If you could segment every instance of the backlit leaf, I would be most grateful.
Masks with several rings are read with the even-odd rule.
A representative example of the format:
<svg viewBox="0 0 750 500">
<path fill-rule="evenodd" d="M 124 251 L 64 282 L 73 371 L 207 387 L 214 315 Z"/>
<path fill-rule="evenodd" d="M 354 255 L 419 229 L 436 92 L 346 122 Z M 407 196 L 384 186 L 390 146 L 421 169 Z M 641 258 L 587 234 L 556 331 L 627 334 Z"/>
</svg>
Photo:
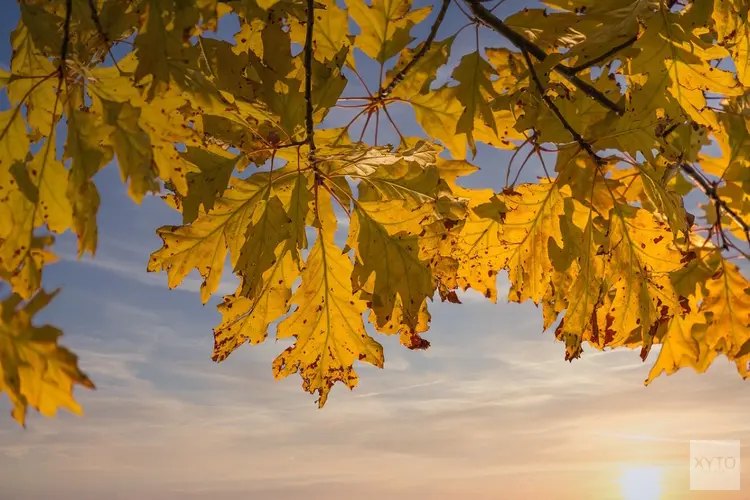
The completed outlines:
<svg viewBox="0 0 750 500">
<path fill-rule="evenodd" d="M 76 414 L 82 414 L 81 406 L 73 399 L 72 391 L 74 383 L 93 390 L 94 385 L 77 366 L 77 358 L 67 349 L 57 344 L 58 338 L 62 335 L 61 331 L 49 325 L 35 326 L 32 322 L 36 314 L 47 305 L 56 293 L 48 294 L 41 290 L 25 304 L 18 295 L 11 295 L 0 303 L 0 390 L 7 393 L 13 406 L 12 415 L 19 424 L 24 425 L 28 408 L 33 408 L 48 417 L 54 416 L 58 408 L 64 408 Z"/>
<path fill-rule="evenodd" d="M 347 4 L 351 18 L 356 22 L 361 31 L 355 38 L 355 47 L 359 48 L 369 57 L 381 63 L 385 62 L 405 48 L 413 39 L 410 33 L 412 28 L 426 17 L 430 12 L 430 7 L 412 10 L 411 0 L 374 0 L 372 5 L 365 4 L 364 0 L 347 0 Z"/>
<path fill-rule="evenodd" d="M 351 261 L 332 240 L 325 230 L 319 230 L 316 242 L 306 260 L 302 275 L 302 283 L 291 298 L 291 302 L 297 306 L 294 312 L 278 326 L 278 339 L 295 338 L 295 343 L 274 360 L 274 374 L 278 379 L 299 371 L 303 381 L 303 389 L 311 393 L 318 393 L 318 403 L 321 408 L 326 402 L 330 390 L 335 382 L 342 382 L 352 390 L 357 384 L 358 377 L 353 368 L 354 361 L 364 361 L 379 367 L 383 366 L 383 347 L 366 333 L 362 319 L 362 315 L 367 307 L 364 301 L 352 293 L 350 279 L 353 268 Z"/>
</svg>

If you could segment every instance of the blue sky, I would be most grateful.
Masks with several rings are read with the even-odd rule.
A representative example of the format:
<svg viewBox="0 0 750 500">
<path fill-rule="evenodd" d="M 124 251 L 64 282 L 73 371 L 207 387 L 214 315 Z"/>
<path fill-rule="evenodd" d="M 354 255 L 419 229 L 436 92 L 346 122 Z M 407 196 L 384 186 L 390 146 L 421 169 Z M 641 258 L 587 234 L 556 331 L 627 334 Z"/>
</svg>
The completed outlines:
<svg viewBox="0 0 750 500">
<path fill-rule="evenodd" d="M 473 294 L 466 294 L 463 305 L 432 303 L 431 349 L 414 353 L 399 346 L 397 338 L 378 337 L 385 347 L 385 371 L 360 364 L 360 384 L 354 392 L 335 386 L 324 410 L 319 410 L 296 376 L 274 382 L 270 362 L 286 346 L 271 339 L 259 347 L 244 346 L 220 365 L 211 361 L 212 328 L 219 320 L 214 301 L 201 307 L 198 275 L 191 275 L 179 289 L 167 290 L 166 275 L 146 273 L 147 256 L 161 244 L 154 231 L 159 225 L 179 223 L 180 217 L 154 196 L 137 206 L 128 197 L 113 164 L 95 178 L 104 199 L 99 213 L 100 241 L 96 260 L 75 261 L 75 240 L 67 233 L 55 245 L 62 261 L 45 269 L 45 287 L 64 290 L 40 318 L 64 329 L 63 343 L 78 353 L 81 366 L 97 384 L 97 391 L 75 390 L 87 413 L 83 419 L 62 413 L 52 420 L 31 415 L 25 432 L 8 417 L 0 420 L 0 497 L 11 499 L 254 499 L 423 498 L 432 499 L 465 498 L 622 500 L 617 484 L 626 466 L 660 466 L 667 500 L 716 498 L 738 500 L 736 492 L 702 494 L 688 491 L 689 439 L 739 439 L 750 445 L 749 393 L 731 364 L 720 358 L 705 376 L 686 371 L 660 378 L 647 389 L 642 384 L 657 353 L 644 365 L 636 352 L 585 352 L 581 361 L 563 362 L 564 348 L 541 328 L 541 313 L 531 304 L 492 304 Z M 502 187 L 509 155 L 482 146 L 475 162 L 484 169 L 466 185 Z M 0 10 L 0 65 L 9 63 L 8 35 L 17 21 L 16 6 L 4 1 Z M 409 109 L 392 109 L 408 133 L 418 133 Z M 473 34 L 467 29 L 453 48 L 457 56 L 473 47 Z M 464 23 L 452 6 L 440 38 Z M 218 295 L 234 292 L 236 281 L 226 272 Z M 484 32 L 482 46 L 499 46 L 500 40 Z M 11 411 L 6 397 L 0 395 L 0 416 Z M 347 119 L 344 113 L 331 117 L 331 124 Z M 510 11 L 518 9 L 523 2 L 508 2 Z M 501 275 L 499 288 L 507 290 L 507 281 Z M 394 141 L 395 134 L 385 131 L 384 139 Z"/>
</svg>

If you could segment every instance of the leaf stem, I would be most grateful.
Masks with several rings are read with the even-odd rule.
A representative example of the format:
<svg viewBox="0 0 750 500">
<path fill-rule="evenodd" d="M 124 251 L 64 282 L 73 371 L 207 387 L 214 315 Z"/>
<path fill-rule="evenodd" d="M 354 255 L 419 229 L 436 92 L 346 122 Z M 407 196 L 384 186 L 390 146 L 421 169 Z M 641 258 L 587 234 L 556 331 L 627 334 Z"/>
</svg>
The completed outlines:
<svg viewBox="0 0 750 500">
<path fill-rule="evenodd" d="M 390 114 L 387 108 L 387 105 L 383 105 L 382 108 L 387 118 L 399 136 L 401 144 L 405 146 L 407 145 L 406 141 L 403 135 L 393 119 Z"/>
<path fill-rule="evenodd" d="M 523 148 L 525 146 L 530 143 L 531 139 L 530 137 L 527 137 L 525 141 L 517 147 L 511 157 L 506 170 L 505 185 L 506 189 L 509 185 L 510 181 L 510 176 L 513 164 L 516 158 L 519 153 Z"/>
<path fill-rule="evenodd" d="M 96 27 L 99 34 L 102 38 L 108 54 L 111 58 L 115 67 L 121 74 L 123 73 L 115 57 L 112 52 L 111 47 L 112 42 L 109 39 L 103 28 L 95 3 L 95 0 L 88 0 L 88 4 L 91 11 L 91 17 Z"/>
<path fill-rule="evenodd" d="M 701 190 L 714 204 L 716 208 L 718 220 L 720 221 L 720 211 L 722 211 L 734 221 L 743 231 L 748 242 L 750 243 L 750 226 L 722 199 L 718 192 L 714 183 L 710 183 L 691 165 L 685 162 L 681 162 L 679 167 Z"/>
<path fill-rule="evenodd" d="M 307 18 L 306 35 L 304 51 L 305 85 L 306 119 L 306 141 L 309 147 L 308 157 L 311 162 L 314 157 L 316 149 L 314 139 L 313 105 L 312 98 L 312 68 L 313 46 L 314 12 L 315 0 L 307 0 Z"/>
</svg>

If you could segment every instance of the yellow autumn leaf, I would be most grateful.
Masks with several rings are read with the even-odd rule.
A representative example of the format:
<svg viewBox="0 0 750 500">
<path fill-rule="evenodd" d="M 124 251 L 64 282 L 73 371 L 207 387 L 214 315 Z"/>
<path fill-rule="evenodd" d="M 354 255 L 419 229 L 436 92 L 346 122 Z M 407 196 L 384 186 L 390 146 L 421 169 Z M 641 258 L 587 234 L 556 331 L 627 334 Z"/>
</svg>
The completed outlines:
<svg viewBox="0 0 750 500">
<path fill-rule="evenodd" d="M 23 300 L 28 300 L 41 288 L 42 280 L 42 272 L 44 265 L 57 262 L 58 258 L 49 249 L 54 242 L 54 237 L 49 236 L 34 236 L 31 241 L 29 251 L 25 253 L 21 265 L 11 272 L 5 271 L 0 267 L 0 277 L 7 280 L 11 286 L 12 292 L 18 294 Z"/>
<path fill-rule="evenodd" d="M 646 75 L 646 81 L 642 83 L 639 77 L 632 80 L 639 85 L 632 93 L 632 108 L 639 115 L 648 114 L 660 109 L 673 116 L 682 112 L 697 123 L 705 126 L 712 130 L 718 130 L 716 113 L 708 107 L 703 91 L 708 90 L 729 96 L 742 94 L 742 89 L 731 72 L 715 68 L 709 64 L 709 60 L 724 58 L 728 53 L 718 45 L 712 45 L 704 41 L 686 25 L 690 17 L 671 12 L 660 12 L 651 16 L 643 34 L 633 47 L 641 53 L 631 61 L 629 70 L 633 73 Z"/>
<path fill-rule="evenodd" d="M 364 0 L 347 0 L 346 3 L 351 17 L 357 24 L 361 31 L 356 37 L 354 46 L 362 50 L 366 55 L 382 64 L 398 53 L 412 42 L 411 29 L 425 18 L 430 13 L 431 7 L 412 10 L 412 0 L 373 0 L 372 5 L 367 5 Z"/>
<path fill-rule="evenodd" d="M 263 278 L 267 271 L 273 267 L 277 260 L 277 247 L 281 246 L 291 238 L 290 229 L 291 220 L 287 214 L 281 201 L 276 197 L 268 197 L 269 193 L 267 190 L 264 199 L 258 201 L 252 217 L 249 222 L 245 236 L 245 242 L 240 251 L 240 255 L 235 265 L 235 270 L 242 280 L 241 294 L 253 299 L 265 285 Z"/>
<path fill-rule="evenodd" d="M 447 63 L 455 37 L 449 37 L 444 40 L 433 42 L 425 55 L 418 59 L 409 71 L 408 78 L 398 81 L 390 95 L 399 98 L 408 99 L 417 94 L 423 94 L 429 91 L 431 83 L 435 80 L 439 68 Z M 408 47 L 403 49 L 395 66 L 386 74 L 388 81 L 392 80 L 403 68 L 413 60 L 423 45 L 413 48 Z"/>
<path fill-rule="evenodd" d="M 705 284 L 705 293 L 699 311 L 705 315 L 707 326 L 705 334 L 705 342 L 708 348 L 727 355 L 731 359 L 736 356 L 750 339 L 750 283 L 740 272 L 738 266 L 725 260 L 718 252 L 712 256 L 713 267 L 717 270 Z"/>
<path fill-rule="evenodd" d="M 333 241 L 332 234 L 324 230 L 319 230 L 317 239 L 307 258 L 301 275 L 302 281 L 290 301 L 298 306 L 291 315 L 278 325 L 277 339 L 295 338 L 295 344 L 288 348 L 274 360 L 274 375 L 280 379 L 298 371 L 303 381 L 303 389 L 311 393 L 318 392 L 318 406 L 323 406 L 334 383 L 342 382 L 352 390 L 357 384 L 358 377 L 353 368 L 354 361 L 364 361 L 383 368 L 383 347 L 366 333 L 361 316 L 367 308 L 365 301 L 352 294 L 350 279 L 353 268 L 351 261 Z"/>
<path fill-rule="evenodd" d="M 603 293 L 602 278 L 606 264 L 605 257 L 599 253 L 599 249 L 604 237 L 599 226 L 598 214 L 593 207 L 590 199 L 586 204 L 568 198 L 564 204 L 565 218 L 560 225 L 562 244 L 560 248 L 556 242 L 550 242 L 549 253 L 556 271 L 552 273 L 551 285 L 548 294 L 553 291 L 561 295 L 555 298 L 555 306 L 560 306 L 558 313 L 565 307 L 565 315 L 556 330 L 556 337 L 566 344 L 566 359 L 576 358 L 580 354 L 581 346 L 584 341 L 601 348 L 609 341 L 604 331 L 600 333 L 596 315 L 597 309 L 601 306 Z"/>
<path fill-rule="evenodd" d="M 420 258 L 418 237 L 424 224 L 434 218 L 434 208 L 426 204 L 418 208 L 408 209 L 403 201 L 394 200 L 389 202 L 374 201 L 357 202 L 351 218 L 347 247 L 355 250 L 355 264 L 352 276 L 352 285 L 355 290 L 367 290 L 371 305 L 377 319 L 375 325 L 380 328 L 397 318 L 393 323 L 401 325 L 412 332 L 417 330 L 420 310 L 425 300 L 433 295 L 435 287 L 430 270 Z M 374 273 L 371 287 L 367 283 Z"/>
<path fill-rule="evenodd" d="M 26 118 L 33 131 L 37 133 L 49 134 L 53 122 L 52 117 L 56 99 L 56 80 L 55 76 L 56 68 L 36 45 L 27 27 L 21 22 L 11 35 L 11 43 L 14 53 L 11 62 L 11 73 L 15 78 L 8 83 L 7 91 L 10 102 L 14 105 L 25 104 L 27 109 Z"/>
<path fill-rule="evenodd" d="M 52 143 L 55 137 L 49 137 L 25 168 L 25 172 L 36 195 L 33 212 L 34 227 L 46 224 L 51 231 L 61 233 L 70 227 L 72 222 L 72 209 L 67 197 L 68 173 L 64 166 L 56 158 L 56 148 Z M 23 175 L 24 171 L 19 168 L 19 176 Z"/>
<path fill-rule="evenodd" d="M 183 223 L 190 223 L 198 217 L 200 206 L 206 212 L 211 210 L 217 197 L 222 195 L 228 186 L 232 174 L 241 159 L 233 154 L 216 147 L 210 147 L 206 149 L 189 147 L 181 157 L 198 168 L 198 172 L 190 172 L 187 176 L 187 195 L 182 198 Z"/>
<path fill-rule="evenodd" d="M 559 217 L 564 214 L 563 203 L 563 194 L 555 183 L 543 183 L 539 185 L 521 185 L 505 194 L 502 199 L 508 210 L 505 217 L 502 237 L 505 249 L 510 280 L 512 285 L 508 298 L 520 302 L 530 299 L 538 304 L 549 286 L 549 278 L 553 266 L 550 257 L 549 245 L 553 242 L 562 247 L 562 236 L 559 224 Z"/>
<path fill-rule="evenodd" d="M 698 312 L 698 306 L 693 299 L 684 305 L 689 310 L 683 314 L 677 314 L 670 319 L 664 332 L 659 355 L 645 382 L 646 385 L 650 384 L 661 374 L 671 375 L 682 368 L 690 367 L 699 373 L 705 372 L 717 355 L 716 351 L 711 350 L 704 341 L 706 326 L 703 314 Z"/>
<path fill-rule="evenodd" d="M 0 68 L 0 89 L 3 89 L 7 84 L 11 76 L 11 73 L 4 69 Z"/>
<path fill-rule="evenodd" d="M 222 361 L 238 347 L 245 342 L 256 344 L 266 340 L 269 325 L 287 313 L 290 299 L 292 295 L 291 288 L 294 282 L 299 276 L 299 269 L 290 252 L 281 246 L 274 251 L 276 260 L 272 266 L 264 272 L 261 280 L 262 286 L 254 291 L 254 295 L 248 298 L 241 290 L 247 286 L 242 282 L 234 295 L 225 296 L 223 300 L 217 307 L 222 316 L 222 321 L 214 330 L 214 348 L 212 356 L 213 361 Z"/>
<path fill-rule="evenodd" d="M 114 129 L 93 113 L 75 110 L 69 112 L 68 134 L 64 157 L 71 159 L 67 191 L 67 195 L 72 208 L 73 225 L 78 237 L 78 253 L 79 257 L 87 250 L 93 255 L 96 250 L 98 235 L 96 217 L 100 200 L 98 191 L 92 179 L 96 173 L 112 159 L 112 150 L 110 146 L 110 137 Z"/>
<path fill-rule="evenodd" d="M 742 0 L 714 0 L 712 16 L 715 23 L 719 42 L 723 45 L 728 46 L 736 69 L 739 81 L 746 87 L 750 87 L 750 30 L 747 7 Z"/>
<path fill-rule="evenodd" d="M 93 68 L 87 75 L 87 89 L 100 100 L 106 103 L 125 103 L 131 100 L 138 100 L 141 94 L 140 90 L 129 76 L 136 61 L 132 57 L 118 62 L 118 67 L 103 67 Z M 96 100 L 93 107 L 97 108 Z"/>
<path fill-rule="evenodd" d="M 138 66 L 134 75 L 136 81 L 140 83 L 147 77 L 151 77 L 153 81 L 152 85 L 155 90 L 152 94 L 167 88 L 172 81 L 171 71 L 173 67 L 170 59 L 177 60 L 180 55 L 182 47 L 182 32 L 177 30 L 183 27 L 177 25 L 175 7 L 165 0 L 148 0 L 143 3 L 141 16 L 142 22 L 134 44 L 138 57 Z"/>
<path fill-rule="evenodd" d="M 11 165 L 17 161 L 24 161 L 29 153 L 29 141 L 25 124 L 21 113 L 14 110 L 7 110 L 0 112 L 0 169 L 9 170 Z"/>
<path fill-rule="evenodd" d="M 466 155 L 467 138 L 465 133 L 457 133 L 458 122 L 463 113 L 463 107 L 457 99 L 457 87 L 443 87 L 437 90 L 412 96 L 409 101 L 414 109 L 417 121 L 429 136 L 434 137 L 442 142 L 449 151 L 454 159 L 464 159 Z"/>
<path fill-rule="evenodd" d="M 64 408 L 76 414 L 82 414 L 81 406 L 73 399 L 72 391 L 74 383 L 93 390 L 94 385 L 77 366 L 77 358 L 67 349 L 57 344 L 61 331 L 49 325 L 35 326 L 32 322 L 36 314 L 47 305 L 57 292 L 48 294 L 42 290 L 24 304 L 18 295 L 12 294 L 0 303 L 0 393 L 7 392 L 13 406 L 12 415 L 20 425 L 24 425 L 28 408 L 33 408 L 48 417 L 54 416 L 58 408 Z"/>
<path fill-rule="evenodd" d="M 683 255 L 676 247 L 666 224 L 657 220 L 654 215 L 643 209 L 617 204 L 611 211 L 608 239 L 603 249 L 608 255 L 607 264 L 604 278 L 605 294 L 602 306 L 597 311 L 598 326 L 608 338 L 606 345 L 612 347 L 623 345 L 642 347 L 641 355 L 645 360 L 661 322 L 667 321 L 680 310 L 679 300 L 669 279 L 669 273 L 679 269 Z"/>
<path fill-rule="evenodd" d="M 662 177 L 658 171 L 648 164 L 639 164 L 640 175 L 640 179 L 643 184 L 644 191 L 657 210 L 666 217 L 674 237 L 687 233 L 689 229 L 687 219 L 687 214 L 684 207 L 682 196 L 668 188 Z"/>
<path fill-rule="evenodd" d="M 418 208 L 423 204 L 436 202 L 439 179 L 438 171 L 435 167 L 436 151 L 430 146 L 421 141 L 416 146 L 395 155 L 386 149 L 371 148 L 345 155 L 320 167 L 332 178 L 346 177 L 358 181 L 358 199 L 363 202 L 395 200 L 404 200 L 406 209 Z"/>
<path fill-rule="evenodd" d="M 313 30 L 313 35 L 316 46 L 314 57 L 322 62 L 333 59 L 343 48 L 348 48 L 351 44 L 348 21 L 349 17 L 347 10 L 339 7 L 335 0 L 318 0 L 315 10 L 316 17 Z M 296 43 L 304 45 L 306 32 L 304 24 L 291 24 L 290 30 L 291 40 Z"/>
<path fill-rule="evenodd" d="M 27 164 L 15 163 L 8 168 L 0 169 L 0 260 L 0 268 L 10 275 L 18 276 L 18 273 L 28 273 L 32 271 L 32 266 L 38 265 L 42 256 L 38 252 L 38 240 L 34 233 L 35 229 L 44 225 L 53 232 L 62 233 L 72 225 L 72 210 L 67 197 L 68 174 L 65 168 L 56 158 L 56 148 L 49 142 L 45 142 Z M 39 281 L 41 270 L 37 270 L 23 278 L 26 284 L 20 289 L 26 298 L 33 291 L 28 284 Z M 47 257 L 47 261 L 55 260 Z"/>
<path fill-rule="evenodd" d="M 281 201 L 276 197 L 261 201 L 250 226 L 235 269 L 241 281 L 234 295 L 225 296 L 223 302 L 217 306 L 222 316 L 222 321 L 214 330 L 214 351 L 212 356 L 215 361 L 222 361 L 243 342 L 259 343 L 266 339 L 269 324 L 277 320 L 288 311 L 292 285 L 299 276 L 300 251 L 307 248 L 305 227 L 313 222 L 310 208 L 313 202 L 308 179 L 305 175 L 298 175 L 286 204 L 282 206 Z"/>
<path fill-rule="evenodd" d="M 158 192 L 158 185 L 156 181 L 156 171 L 151 150 L 151 143 L 148 135 L 139 125 L 140 110 L 128 103 L 107 102 L 103 100 L 102 103 L 104 116 L 107 124 L 113 127 L 111 138 L 113 149 L 116 155 L 123 182 L 129 182 L 129 194 L 138 204 L 148 192 Z"/>
<path fill-rule="evenodd" d="M 266 211 L 262 202 L 273 194 L 280 194 L 273 188 L 290 190 L 287 201 L 291 195 L 291 190 L 297 176 L 296 170 L 286 169 L 271 173 L 260 172 L 245 180 L 232 178 L 229 187 L 222 196 L 215 200 L 213 208 L 208 212 L 202 212 L 190 225 L 178 226 L 165 226 L 156 231 L 165 243 L 163 247 L 152 254 L 148 266 L 148 271 L 168 271 L 168 282 L 170 289 L 178 286 L 193 268 L 197 268 L 204 281 L 201 286 L 201 297 L 204 304 L 218 288 L 226 259 L 229 253 L 232 268 L 237 266 L 245 243 L 249 226 L 263 218 Z M 258 241 L 263 241 L 262 234 Z"/>
<path fill-rule="evenodd" d="M 246 53 L 251 52 L 260 58 L 263 58 L 263 45 L 261 35 L 266 23 L 259 19 L 254 19 L 249 23 L 243 23 L 239 32 L 234 35 L 235 41 L 232 51 L 236 54 Z"/>
<path fill-rule="evenodd" d="M 187 119 L 178 111 L 187 104 L 186 99 L 179 97 L 167 97 L 152 100 L 148 106 L 141 108 L 138 117 L 138 126 L 147 133 L 151 144 L 151 151 L 153 160 L 160 178 L 172 182 L 180 194 L 187 194 L 187 177 L 188 173 L 199 170 L 183 159 L 175 145 L 176 141 L 190 147 L 200 145 L 200 140 L 195 130 L 189 127 Z M 135 139 L 137 149 L 142 150 L 142 139 L 133 137 L 139 135 L 137 130 L 132 130 L 131 123 L 119 123 L 123 128 L 122 132 L 130 140 Z M 126 115 L 125 119 L 133 117 Z M 136 168 L 143 170 L 142 166 Z"/>
<path fill-rule="evenodd" d="M 465 290 L 469 288 L 475 289 L 493 302 L 497 301 L 496 278 L 498 271 L 506 265 L 508 257 L 507 249 L 503 236 L 505 219 L 507 215 L 508 208 L 500 198 L 493 197 L 493 199 L 474 208 L 470 212 L 461 229 L 455 255 L 458 267 L 456 271 L 458 284 Z"/>
<path fill-rule="evenodd" d="M 476 154 L 473 132 L 475 119 L 478 118 L 497 135 L 497 127 L 490 103 L 492 99 L 500 97 L 494 89 L 492 80 L 496 75 L 491 65 L 477 52 L 473 52 L 464 56 L 454 70 L 452 76 L 458 82 L 457 99 L 464 105 L 464 110 L 457 124 L 456 132 L 465 133 L 473 153 Z"/>
</svg>

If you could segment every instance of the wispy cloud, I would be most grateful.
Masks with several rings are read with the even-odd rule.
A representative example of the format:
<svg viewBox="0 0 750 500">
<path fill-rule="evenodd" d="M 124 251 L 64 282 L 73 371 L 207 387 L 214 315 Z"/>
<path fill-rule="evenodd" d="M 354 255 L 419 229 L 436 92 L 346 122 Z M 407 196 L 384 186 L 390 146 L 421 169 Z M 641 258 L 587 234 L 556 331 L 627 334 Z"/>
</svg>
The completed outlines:
<svg viewBox="0 0 750 500">
<path fill-rule="evenodd" d="M 67 262 L 74 262 L 78 265 L 88 266 L 100 270 L 112 273 L 123 278 L 150 286 L 167 288 L 166 272 L 147 272 L 144 258 L 139 259 L 127 252 L 120 251 L 121 257 L 115 258 L 100 254 L 93 259 L 86 257 L 79 259 L 74 253 L 64 252 L 60 253 L 61 260 Z M 238 280 L 231 272 L 231 268 L 225 271 L 216 294 L 221 295 L 233 294 L 237 287 Z M 200 294 L 202 280 L 195 269 L 176 289 Z M 149 251 L 143 250 L 137 253 L 138 257 L 148 256 Z M 121 250 L 127 248 L 121 246 Z"/>
<path fill-rule="evenodd" d="M 282 348 L 271 341 L 259 347 L 244 347 L 218 366 L 209 360 L 210 338 L 194 330 L 194 320 L 174 310 L 159 314 L 109 297 L 96 304 L 115 338 L 84 335 L 76 339 L 83 368 L 99 383 L 98 391 L 77 393 L 88 413 L 83 420 L 63 415 L 54 420 L 33 418 L 26 433 L 10 428 L 0 431 L 0 475 L 16 498 L 46 498 L 68 492 L 100 498 L 118 490 L 122 498 L 276 498 L 314 498 L 320 488 L 328 489 L 328 498 L 343 498 L 349 490 L 379 492 L 381 496 L 409 498 L 409 492 L 427 491 L 430 498 L 453 498 L 451 491 L 464 492 L 472 498 L 496 498 L 492 491 L 503 491 L 508 498 L 582 498 L 578 492 L 591 490 L 591 498 L 609 498 L 605 485 L 615 483 L 618 462 L 680 460 L 685 439 L 719 435 L 750 436 L 744 415 L 737 408 L 748 401 L 739 384 L 727 383 L 729 374 L 720 369 L 701 378 L 677 375 L 646 390 L 640 385 L 637 370 L 623 374 L 622 367 L 637 364 L 615 353 L 588 357 L 565 365 L 553 340 L 519 340 L 512 325 L 497 324 L 491 332 L 467 329 L 454 356 L 449 349 L 436 358 L 398 350 L 386 341 L 388 354 L 403 358 L 400 370 L 361 370 L 361 387 L 352 393 L 336 386 L 325 410 L 318 410 L 300 388 L 298 377 L 274 382 L 269 362 Z M 484 316 L 507 317 L 517 305 L 470 305 Z M 576 493 L 568 495 L 562 487 L 570 477 L 577 477 Z M 438 325 L 434 341 L 453 338 Z M 549 486 L 529 480 L 537 476 L 556 479 Z M 589 480 L 600 475 L 610 481 Z"/>
</svg>

